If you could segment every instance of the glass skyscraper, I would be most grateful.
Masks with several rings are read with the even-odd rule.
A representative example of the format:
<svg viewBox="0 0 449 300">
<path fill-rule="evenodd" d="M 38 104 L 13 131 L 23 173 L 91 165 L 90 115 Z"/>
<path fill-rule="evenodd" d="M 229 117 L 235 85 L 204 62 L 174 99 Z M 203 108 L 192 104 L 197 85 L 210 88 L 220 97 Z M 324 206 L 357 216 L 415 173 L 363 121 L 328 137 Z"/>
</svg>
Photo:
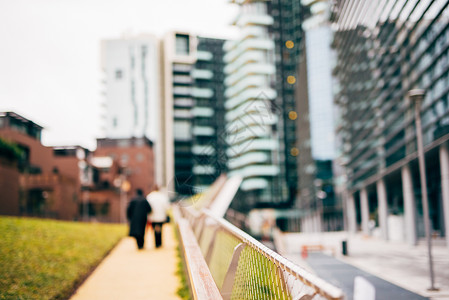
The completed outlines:
<svg viewBox="0 0 449 300">
<path fill-rule="evenodd" d="M 344 170 L 340 182 L 345 188 L 341 196 L 345 199 L 348 228 L 352 231 L 360 230 L 369 234 L 368 222 L 372 219 L 385 239 L 405 240 L 412 244 L 424 233 L 417 157 L 415 127 L 413 108 L 407 96 L 408 91 L 417 88 L 427 90 L 421 113 L 427 169 L 430 214 L 433 234 L 447 238 L 449 227 L 449 180 L 447 176 L 449 169 L 447 142 L 449 138 L 449 1 L 388 1 L 359 2 L 355 1 L 337 1 L 333 7 L 333 22 L 337 31 L 333 44 L 338 54 L 338 61 L 334 74 L 339 82 L 336 97 L 340 113 L 338 125 L 339 141 L 339 161 Z"/>
</svg>

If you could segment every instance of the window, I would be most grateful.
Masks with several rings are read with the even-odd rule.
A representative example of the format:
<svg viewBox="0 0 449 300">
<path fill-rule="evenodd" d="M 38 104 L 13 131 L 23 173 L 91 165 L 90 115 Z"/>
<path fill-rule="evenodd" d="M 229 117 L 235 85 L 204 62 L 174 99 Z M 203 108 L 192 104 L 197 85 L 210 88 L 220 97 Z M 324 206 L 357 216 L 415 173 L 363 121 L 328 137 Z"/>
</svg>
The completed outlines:
<svg viewBox="0 0 449 300">
<path fill-rule="evenodd" d="M 118 147 L 123 148 L 129 147 L 130 145 L 130 141 L 127 139 L 119 139 L 117 143 Z"/>
<path fill-rule="evenodd" d="M 189 121 L 175 121 L 174 124 L 174 136 L 175 140 L 190 140 L 191 138 L 191 125 Z"/>
<path fill-rule="evenodd" d="M 138 153 L 136 156 L 136 160 L 139 162 L 143 161 L 144 157 L 145 156 L 141 153 Z"/>
<path fill-rule="evenodd" d="M 123 74 L 122 70 L 118 69 L 115 71 L 115 77 L 118 81 L 118 79 L 122 79 L 123 75 Z"/>
<path fill-rule="evenodd" d="M 189 36 L 187 35 L 176 34 L 175 38 L 176 48 L 176 54 L 179 55 L 189 55 Z"/>
<path fill-rule="evenodd" d="M 122 154 L 121 158 L 121 162 L 124 164 L 128 163 L 129 159 L 129 155 L 127 154 Z"/>
</svg>

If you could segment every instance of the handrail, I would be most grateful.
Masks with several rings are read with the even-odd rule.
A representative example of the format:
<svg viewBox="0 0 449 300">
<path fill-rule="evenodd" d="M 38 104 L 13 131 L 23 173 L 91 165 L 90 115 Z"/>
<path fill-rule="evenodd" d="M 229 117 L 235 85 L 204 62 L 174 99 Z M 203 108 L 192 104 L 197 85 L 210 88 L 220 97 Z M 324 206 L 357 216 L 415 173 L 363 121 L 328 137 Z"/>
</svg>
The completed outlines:
<svg viewBox="0 0 449 300">
<path fill-rule="evenodd" d="M 208 256 L 207 261 L 216 284 L 221 291 L 222 299 L 230 299 L 232 293 L 241 293 L 251 285 L 248 281 L 259 280 L 259 289 L 254 293 L 262 293 L 271 288 L 276 295 L 281 294 L 278 299 L 317 299 L 340 300 L 344 299 L 344 295 L 341 290 L 298 266 L 267 247 L 249 235 L 223 219 L 215 217 L 208 209 L 196 210 L 191 207 L 181 207 L 180 211 L 189 222 L 199 244 L 208 246 L 205 253 L 203 250 L 203 256 Z M 225 245 L 221 244 L 215 247 L 218 239 L 217 235 L 221 235 L 222 241 L 230 238 L 234 240 L 233 253 L 220 253 Z M 210 233 L 208 242 L 203 242 L 206 228 Z M 223 261 L 227 263 L 227 270 L 223 276 Z M 211 262 L 212 252 L 216 255 L 215 261 Z M 275 281 L 264 286 L 268 279 Z M 253 277 L 246 277 L 246 273 L 251 273 Z M 238 298 L 246 298 L 239 294 Z M 217 275 L 217 269 L 221 274 Z M 229 243 L 225 247 L 229 248 Z M 216 264 L 221 264 L 218 268 Z"/>
<path fill-rule="evenodd" d="M 194 299 L 203 300 L 215 300 L 223 299 L 215 283 L 208 267 L 205 261 L 191 227 L 187 219 L 180 217 L 179 213 L 173 212 L 177 223 L 177 227 L 179 232 L 182 246 L 185 264 L 190 282 L 191 289 Z M 175 207 L 174 211 L 178 209 Z"/>
<path fill-rule="evenodd" d="M 319 291 L 319 294 L 330 299 L 342 299 L 343 295 L 342 291 L 318 277 L 288 260 L 282 256 L 261 243 L 251 236 L 223 219 L 219 219 L 210 214 L 210 210 L 204 209 L 203 213 L 216 222 L 219 223 L 222 228 L 266 257 L 275 262 L 275 264 L 300 280 L 305 281 L 310 286 Z"/>
</svg>

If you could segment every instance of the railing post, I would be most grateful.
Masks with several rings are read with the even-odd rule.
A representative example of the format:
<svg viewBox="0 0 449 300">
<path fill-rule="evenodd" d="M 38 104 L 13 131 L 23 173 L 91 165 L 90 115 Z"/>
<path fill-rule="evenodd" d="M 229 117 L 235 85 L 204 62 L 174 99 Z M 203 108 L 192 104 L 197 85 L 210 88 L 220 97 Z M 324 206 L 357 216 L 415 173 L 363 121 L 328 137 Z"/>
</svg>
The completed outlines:
<svg viewBox="0 0 449 300">
<path fill-rule="evenodd" d="M 231 299 L 232 291 L 234 283 L 235 276 L 237 271 L 238 264 L 241 252 L 245 249 L 246 245 L 245 243 L 239 243 L 234 249 L 234 250 L 230 264 L 226 273 L 225 277 L 221 291 L 221 294 L 224 300 L 228 300 Z"/>
</svg>

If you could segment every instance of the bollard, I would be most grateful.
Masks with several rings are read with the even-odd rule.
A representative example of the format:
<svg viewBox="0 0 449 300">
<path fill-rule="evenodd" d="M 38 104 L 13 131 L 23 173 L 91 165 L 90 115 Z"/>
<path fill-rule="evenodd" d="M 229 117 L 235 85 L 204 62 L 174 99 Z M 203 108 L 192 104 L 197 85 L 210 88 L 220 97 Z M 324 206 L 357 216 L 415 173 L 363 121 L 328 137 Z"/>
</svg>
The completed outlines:
<svg viewBox="0 0 449 300">
<path fill-rule="evenodd" d="M 348 241 L 344 240 L 342 242 L 342 253 L 345 257 L 346 256 L 348 255 L 347 246 L 347 242 Z"/>
<path fill-rule="evenodd" d="M 302 248 L 301 255 L 303 260 L 307 259 L 308 255 L 308 250 L 306 245 L 303 245 Z"/>
</svg>

